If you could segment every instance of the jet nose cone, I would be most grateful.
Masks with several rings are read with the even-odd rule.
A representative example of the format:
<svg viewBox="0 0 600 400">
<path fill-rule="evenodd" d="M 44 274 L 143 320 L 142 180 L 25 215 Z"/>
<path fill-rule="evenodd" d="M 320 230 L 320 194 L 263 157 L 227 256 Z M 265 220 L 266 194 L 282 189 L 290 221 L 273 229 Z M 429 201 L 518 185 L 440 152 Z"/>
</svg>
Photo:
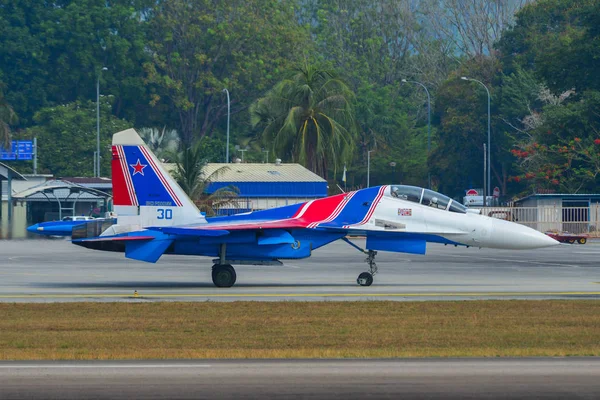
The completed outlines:
<svg viewBox="0 0 600 400">
<path fill-rule="evenodd" d="M 28 227 L 27 226 L 27 231 L 30 232 L 34 233 L 38 232 L 38 230 L 39 224 L 36 224 L 32 225 Z"/>
<path fill-rule="evenodd" d="M 533 249 L 553 246 L 559 244 L 559 242 L 544 234 L 526 226 L 503 220 L 493 218 L 490 239 L 492 246 L 490 247 L 509 249 Z"/>
</svg>

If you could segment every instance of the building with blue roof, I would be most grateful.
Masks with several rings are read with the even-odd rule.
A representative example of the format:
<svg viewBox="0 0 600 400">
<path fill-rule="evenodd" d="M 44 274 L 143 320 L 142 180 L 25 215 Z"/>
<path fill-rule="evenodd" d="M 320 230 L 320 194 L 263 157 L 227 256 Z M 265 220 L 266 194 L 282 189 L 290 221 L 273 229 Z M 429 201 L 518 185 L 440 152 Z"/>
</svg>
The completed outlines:
<svg viewBox="0 0 600 400">
<path fill-rule="evenodd" d="M 207 189 L 208 194 L 225 187 L 234 186 L 239 190 L 239 197 L 237 208 L 232 208 L 228 210 L 221 210 L 221 213 L 231 213 L 265 209 L 292 204 L 300 203 L 327 196 L 328 192 L 327 181 L 299 164 L 293 163 L 285 164 L 278 162 L 274 163 L 211 163 L 206 165 L 203 171 L 205 176 L 211 176 L 211 183 Z"/>
</svg>

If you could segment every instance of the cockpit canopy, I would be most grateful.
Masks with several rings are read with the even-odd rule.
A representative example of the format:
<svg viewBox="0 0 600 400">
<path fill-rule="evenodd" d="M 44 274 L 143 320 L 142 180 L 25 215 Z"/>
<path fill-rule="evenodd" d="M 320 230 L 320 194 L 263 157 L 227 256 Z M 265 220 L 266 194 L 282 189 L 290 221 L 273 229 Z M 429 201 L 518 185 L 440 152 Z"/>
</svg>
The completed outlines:
<svg viewBox="0 0 600 400">
<path fill-rule="evenodd" d="M 467 208 L 458 202 L 454 201 L 446 196 L 431 190 L 413 186 L 403 185 L 390 185 L 390 195 L 393 197 L 421 204 L 435 208 L 460 213 L 467 213 Z"/>
</svg>

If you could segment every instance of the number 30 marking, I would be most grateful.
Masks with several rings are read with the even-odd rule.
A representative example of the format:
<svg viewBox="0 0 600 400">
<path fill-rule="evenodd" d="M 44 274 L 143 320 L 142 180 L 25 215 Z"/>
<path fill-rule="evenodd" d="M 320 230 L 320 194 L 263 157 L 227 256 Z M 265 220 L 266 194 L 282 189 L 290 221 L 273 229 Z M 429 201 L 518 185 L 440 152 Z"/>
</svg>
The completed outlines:
<svg viewBox="0 0 600 400">
<path fill-rule="evenodd" d="M 169 220 L 172 219 L 172 209 L 157 209 L 157 214 L 158 212 L 157 219 L 165 219 Z"/>
</svg>

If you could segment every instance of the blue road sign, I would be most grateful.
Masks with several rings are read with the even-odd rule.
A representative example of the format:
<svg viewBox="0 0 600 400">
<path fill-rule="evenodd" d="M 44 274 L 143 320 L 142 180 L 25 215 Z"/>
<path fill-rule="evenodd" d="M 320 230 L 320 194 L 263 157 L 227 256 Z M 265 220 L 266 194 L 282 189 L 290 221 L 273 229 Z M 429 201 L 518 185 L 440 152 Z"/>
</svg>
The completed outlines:
<svg viewBox="0 0 600 400">
<path fill-rule="evenodd" d="M 19 140 L 21 141 L 12 140 L 11 147 L 10 151 L 0 147 L 0 160 L 32 160 L 34 151 L 33 146 L 33 141 L 29 140 Z"/>
</svg>

